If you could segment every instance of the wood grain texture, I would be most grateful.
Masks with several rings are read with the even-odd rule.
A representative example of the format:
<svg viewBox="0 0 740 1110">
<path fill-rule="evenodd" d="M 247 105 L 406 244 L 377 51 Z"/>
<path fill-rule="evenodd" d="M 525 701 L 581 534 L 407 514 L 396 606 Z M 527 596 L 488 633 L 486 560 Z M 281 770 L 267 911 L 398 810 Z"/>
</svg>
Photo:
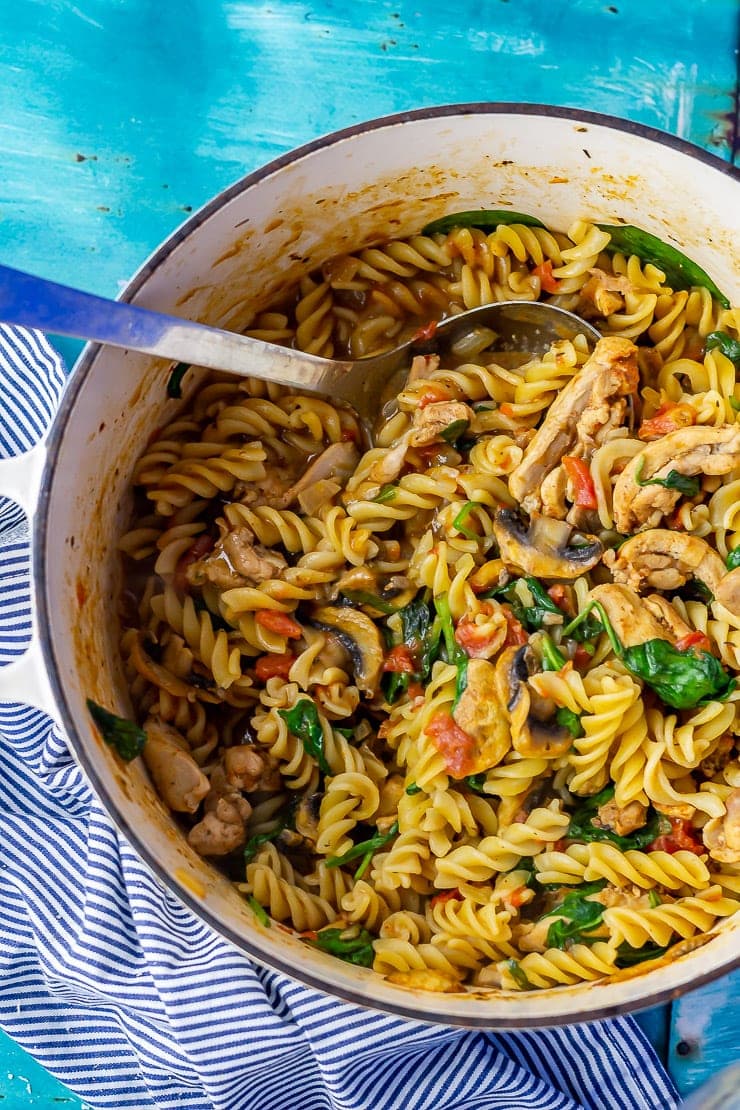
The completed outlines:
<svg viewBox="0 0 740 1110">
<path fill-rule="evenodd" d="M 159 0 L 3 0 L 0 41 L 0 257 L 14 266 L 114 296 L 147 255 L 194 209 L 237 178 L 287 150 L 328 131 L 391 112 L 436 104 L 485 100 L 544 102 L 607 112 L 673 132 L 724 157 L 739 160 L 736 55 L 738 0 L 675 0 L 669 5 L 642 0 L 463 0 L 443 6 L 420 0 L 316 0 Z M 740 1057 L 740 1036 L 731 1015 L 740 995 L 740 979 L 734 976 L 676 1003 L 669 1060 L 683 1091 L 691 1089 L 721 1064 Z M 0 1108 L 42 1106 L 79 1110 L 80 1102 L 0 1035 Z M 657 1044 L 666 1039 L 666 1010 L 649 1012 L 641 1019 Z M 66 339 L 60 345 L 70 362 L 80 346 Z M 688 1057 L 675 1051 L 682 1039 L 691 1046 Z"/>
</svg>

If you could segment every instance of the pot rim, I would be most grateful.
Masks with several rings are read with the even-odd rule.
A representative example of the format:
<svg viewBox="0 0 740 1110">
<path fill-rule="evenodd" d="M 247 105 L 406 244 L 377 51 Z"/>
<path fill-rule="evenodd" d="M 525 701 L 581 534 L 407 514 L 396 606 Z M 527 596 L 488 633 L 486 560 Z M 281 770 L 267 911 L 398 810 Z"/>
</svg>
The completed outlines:
<svg viewBox="0 0 740 1110">
<path fill-rule="evenodd" d="M 579 1012 L 523 1017 L 512 1015 L 505 999 L 501 999 L 501 1019 L 476 1014 L 473 1005 L 469 1014 L 448 1014 L 439 1023 L 417 1011 L 401 990 L 392 1002 L 378 1001 L 342 985 L 331 985 L 303 965 L 298 967 L 272 954 L 268 957 L 254 948 L 251 940 L 224 923 L 178 879 L 159 863 L 145 840 L 114 807 L 105 778 L 100 776 L 77 738 L 77 732 L 60 673 L 50 631 L 50 606 L 44 571 L 48 539 L 48 512 L 52 481 L 60 445 L 80 391 L 103 345 L 88 342 L 77 360 L 48 435 L 47 453 L 35 515 L 32 560 L 38 635 L 52 693 L 67 740 L 103 808 L 150 870 L 199 918 L 250 959 L 322 993 L 362 1007 L 393 1014 L 419 1023 L 472 1028 L 524 1028 L 551 1027 L 603 1019 L 661 1004 L 708 983 L 740 966 L 740 953 L 692 977 L 689 982 L 629 1000 Z M 183 222 L 149 255 L 116 299 L 130 303 L 154 271 L 198 228 L 233 198 L 286 166 L 320 150 L 360 134 L 415 121 L 464 115 L 510 115 L 550 117 L 616 130 L 669 147 L 720 172 L 740 183 L 740 167 L 668 132 L 608 114 L 547 104 L 494 101 L 432 106 L 389 114 L 325 134 L 281 155 L 227 186 Z"/>
</svg>

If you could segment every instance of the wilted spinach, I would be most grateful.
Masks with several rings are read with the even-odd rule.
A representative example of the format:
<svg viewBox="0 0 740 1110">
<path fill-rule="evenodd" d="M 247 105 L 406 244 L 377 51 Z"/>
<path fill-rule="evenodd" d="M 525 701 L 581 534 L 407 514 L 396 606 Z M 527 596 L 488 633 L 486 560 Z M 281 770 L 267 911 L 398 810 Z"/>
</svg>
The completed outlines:
<svg viewBox="0 0 740 1110">
<path fill-rule="evenodd" d="M 290 732 L 302 742 L 305 751 L 316 760 L 320 770 L 328 775 L 331 771 L 324 752 L 324 736 L 316 705 L 310 699 L 304 698 L 298 701 L 294 707 L 288 710 L 280 709 L 277 714 L 285 721 Z"/>
<path fill-rule="evenodd" d="M 628 255 L 636 255 L 644 262 L 651 263 L 657 267 L 665 274 L 666 282 L 675 290 L 684 290 L 696 286 L 708 289 L 713 296 L 726 308 L 731 307 L 729 301 L 705 271 L 696 263 L 676 248 L 664 242 L 652 234 L 631 225 L 613 225 L 597 224 L 600 229 L 610 234 L 611 240 L 605 249 L 608 254 L 618 252 Z"/>
<path fill-rule="evenodd" d="M 357 931 L 353 929 L 326 928 L 316 933 L 315 939 L 309 940 L 310 944 L 353 965 L 371 967 L 373 960 L 373 937 L 364 927 Z"/>
<path fill-rule="evenodd" d="M 114 748 L 122 759 L 127 762 L 131 761 L 141 754 L 147 739 L 146 732 L 134 722 L 112 713 L 89 698 L 86 702 L 91 717 L 98 728 L 105 742 Z"/>
<path fill-rule="evenodd" d="M 532 227 L 544 227 L 543 223 L 535 217 L 508 209 L 498 210 L 464 211 L 446 216 L 431 222 L 422 229 L 422 235 L 446 234 L 451 230 L 458 227 L 477 228 L 486 232 L 491 232 L 501 225 L 519 224 Z"/>
<path fill-rule="evenodd" d="M 575 943 L 591 943 L 595 938 L 584 935 L 601 925 L 604 908 L 603 904 L 589 900 L 589 895 L 599 892 L 606 886 L 606 879 L 594 882 L 582 884 L 577 891 L 569 892 L 558 906 L 543 915 L 539 920 L 556 917 L 549 927 L 546 940 L 548 947 L 564 948 L 567 941 Z"/>
<path fill-rule="evenodd" d="M 670 821 L 651 807 L 645 825 L 626 836 L 619 835 L 610 828 L 606 828 L 594 823 L 598 809 L 613 799 L 615 787 L 611 784 L 599 793 L 585 799 L 572 815 L 567 834 L 569 839 L 587 842 L 605 841 L 614 844 L 622 851 L 644 849 L 658 837 L 671 831 Z"/>
</svg>

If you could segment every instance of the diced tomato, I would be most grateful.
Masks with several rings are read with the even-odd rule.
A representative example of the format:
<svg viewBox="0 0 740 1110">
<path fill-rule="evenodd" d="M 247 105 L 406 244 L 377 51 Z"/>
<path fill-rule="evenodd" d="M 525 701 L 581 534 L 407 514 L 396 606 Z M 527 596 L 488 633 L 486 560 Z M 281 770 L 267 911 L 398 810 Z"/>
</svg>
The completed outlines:
<svg viewBox="0 0 740 1110">
<path fill-rule="evenodd" d="M 569 594 L 567 588 L 562 584 L 555 584 L 547 589 L 548 595 L 558 607 L 568 614 L 572 613 L 572 607 Z"/>
<path fill-rule="evenodd" d="M 405 644 L 401 644 L 392 648 L 387 655 L 383 667 L 384 672 L 405 673 L 414 674 L 417 668 L 411 649 Z"/>
<path fill-rule="evenodd" d="M 476 625 L 474 617 L 466 612 L 459 621 L 455 630 L 455 640 L 471 658 L 487 658 L 491 645 L 499 634 L 499 628 L 491 625 L 485 626 Z M 486 616 L 493 616 L 493 607 L 484 601 L 480 606 L 479 612 Z"/>
<path fill-rule="evenodd" d="M 514 616 L 513 612 L 509 606 L 502 606 L 507 624 L 507 633 L 504 646 L 522 646 L 528 642 L 528 635 L 520 621 Z"/>
<path fill-rule="evenodd" d="M 553 272 L 552 261 L 548 259 L 534 268 L 530 273 L 540 279 L 541 286 L 544 291 L 552 294 L 558 292 L 562 283 L 553 277 Z"/>
<path fill-rule="evenodd" d="M 181 557 L 176 566 L 173 580 L 175 588 L 182 592 L 186 592 L 189 587 L 187 576 L 187 568 L 198 561 L 211 551 L 215 543 L 214 538 L 207 534 L 202 534 L 196 538 L 190 547 Z"/>
<path fill-rule="evenodd" d="M 443 904 L 451 900 L 463 900 L 460 892 L 456 889 L 452 889 L 439 892 L 432 897 L 430 901 L 430 905 L 432 908 L 438 905 Z"/>
<path fill-rule="evenodd" d="M 266 681 L 272 677 L 279 676 L 286 679 L 289 677 L 289 672 L 296 658 L 293 654 L 288 653 L 276 654 L 271 653 L 259 657 L 255 664 L 255 675 L 261 681 Z"/>
<path fill-rule="evenodd" d="M 593 480 L 588 465 L 584 459 L 566 456 L 562 460 L 567 476 L 573 487 L 574 502 L 577 507 L 595 510 L 598 506 L 597 497 Z"/>
<path fill-rule="evenodd" d="M 697 651 L 707 652 L 711 653 L 711 643 L 708 637 L 704 634 L 698 631 L 694 631 L 679 639 L 674 645 L 676 649 L 681 652 L 686 651 L 692 648 Z"/>
<path fill-rule="evenodd" d="M 298 934 L 300 938 L 312 941 L 317 941 L 317 932 L 314 930 L 307 930 L 303 932 Z"/>
<path fill-rule="evenodd" d="M 510 403 L 505 402 L 505 403 L 499 405 L 499 411 L 502 416 L 509 418 L 513 418 L 515 415 L 513 407 Z"/>
<path fill-rule="evenodd" d="M 424 687 L 419 682 L 411 682 L 408 687 L 408 695 L 409 699 L 413 700 L 420 697 L 423 698 L 424 694 Z"/>
<path fill-rule="evenodd" d="M 276 610 L 256 610 L 255 615 L 256 623 L 267 630 L 291 639 L 299 639 L 303 633 L 300 624 L 287 614 Z"/>
<path fill-rule="evenodd" d="M 357 442 L 358 438 L 358 433 L 356 428 L 343 428 L 340 438 L 342 442 Z"/>
<path fill-rule="evenodd" d="M 452 395 L 449 389 L 441 383 L 433 382 L 429 382 L 424 388 L 418 399 L 418 405 L 422 410 L 429 404 L 452 400 Z"/>
<path fill-rule="evenodd" d="M 687 850 L 699 855 L 704 854 L 705 849 L 688 819 L 669 817 L 672 830 L 670 834 L 661 835 L 647 846 L 647 851 L 665 851 L 673 854 L 680 850 Z"/>
<path fill-rule="evenodd" d="M 475 765 L 476 744 L 473 738 L 458 726 L 449 712 L 442 710 L 436 713 L 426 727 L 426 734 L 431 737 L 435 746 L 444 758 L 447 770 L 454 778 L 459 779 L 471 773 Z"/>
<path fill-rule="evenodd" d="M 505 898 L 505 900 L 512 908 L 516 909 L 520 908 L 526 902 L 527 887 L 523 885 L 508 893 Z"/>
<path fill-rule="evenodd" d="M 692 406 L 686 403 L 678 403 L 666 400 L 658 409 L 652 418 L 643 421 L 638 431 L 638 437 L 642 440 L 649 440 L 661 437 L 678 429 L 696 424 L 696 411 Z"/>
<path fill-rule="evenodd" d="M 432 320 L 420 327 L 413 335 L 411 339 L 412 342 L 424 342 L 432 340 L 434 338 L 437 328 L 437 320 Z"/>
<path fill-rule="evenodd" d="M 574 668 L 578 670 L 590 662 L 592 657 L 583 645 L 579 643 L 574 653 L 573 660 L 572 660 Z"/>
</svg>

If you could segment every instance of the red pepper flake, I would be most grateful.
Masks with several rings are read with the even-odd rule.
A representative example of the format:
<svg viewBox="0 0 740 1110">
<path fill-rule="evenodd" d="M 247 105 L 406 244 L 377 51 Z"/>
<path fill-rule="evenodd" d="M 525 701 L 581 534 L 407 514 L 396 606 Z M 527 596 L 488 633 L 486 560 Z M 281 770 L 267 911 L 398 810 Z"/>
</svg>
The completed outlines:
<svg viewBox="0 0 740 1110">
<path fill-rule="evenodd" d="M 438 905 L 443 904 L 451 900 L 463 901 L 463 897 L 458 889 L 447 890 L 442 891 L 432 897 L 430 901 L 430 906 L 433 908 Z"/>
</svg>

